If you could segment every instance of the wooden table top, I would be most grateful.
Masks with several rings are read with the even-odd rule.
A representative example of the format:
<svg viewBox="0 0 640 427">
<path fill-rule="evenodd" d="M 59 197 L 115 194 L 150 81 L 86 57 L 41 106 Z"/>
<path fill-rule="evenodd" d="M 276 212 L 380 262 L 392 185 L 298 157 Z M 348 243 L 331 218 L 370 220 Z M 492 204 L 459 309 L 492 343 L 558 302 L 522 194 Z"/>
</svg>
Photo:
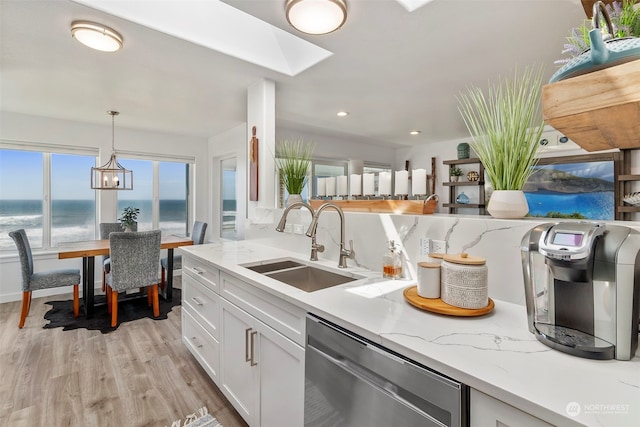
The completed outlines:
<svg viewBox="0 0 640 427">
<path fill-rule="evenodd" d="M 62 259 L 108 255 L 109 253 L 109 239 L 95 240 L 59 243 L 58 248 L 58 258 Z M 172 235 L 163 235 L 161 239 L 161 249 L 173 249 L 182 246 L 186 246 L 193 245 L 193 240 L 187 237 L 183 237 Z"/>
</svg>

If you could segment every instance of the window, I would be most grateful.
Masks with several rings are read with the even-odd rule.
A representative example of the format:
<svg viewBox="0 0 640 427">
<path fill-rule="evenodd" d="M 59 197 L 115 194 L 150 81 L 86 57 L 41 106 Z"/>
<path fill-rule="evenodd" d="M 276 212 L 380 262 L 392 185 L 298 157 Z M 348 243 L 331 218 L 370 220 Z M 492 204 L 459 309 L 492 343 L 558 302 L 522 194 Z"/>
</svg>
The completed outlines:
<svg viewBox="0 0 640 427">
<path fill-rule="evenodd" d="M 15 244 L 7 234 L 11 231 L 23 228 L 27 233 L 31 247 L 35 249 L 56 247 L 60 242 L 95 238 L 96 198 L 88 183 L 88 170 L 97 163 L 95 154 L 87 153 L 78 154 L 81 150 L 70 150 L 61 147 L 54 152 L 43 151 L 53 146 L 34 145 L 33 150 L 8 148 L 0 148 L 0 250 L 15 250 Z M 23 147 L 29 144 L 19 144 Z"/>
<path fill-rule="evenodd" d="M 118 217 L 125 207 L 129 206 L 140 209 L 140 213 L 138 217 L 138 230 L 162 229 L 163 234 L 171 234 L 186 236 L 190 231 L 190 213 L 189 208 L 190 193 L 189 188 L 190 176 L 190 164 L 182 162 L 166 162 L 153 160 L 131 159 L 119 158 L 119 162 L 126 168 L 133 171 L 133 191 L 118 191 Z"/>
</svg>

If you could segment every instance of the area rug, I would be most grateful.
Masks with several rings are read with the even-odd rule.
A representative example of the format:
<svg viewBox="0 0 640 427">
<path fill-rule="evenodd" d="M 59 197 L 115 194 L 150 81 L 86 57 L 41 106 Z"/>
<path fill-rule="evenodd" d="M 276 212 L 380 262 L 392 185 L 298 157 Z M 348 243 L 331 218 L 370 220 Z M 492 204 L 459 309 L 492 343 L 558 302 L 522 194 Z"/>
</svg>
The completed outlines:
<svg viewBox="0 0 640 427">
<path fill-rule="evenodd" d="M 73 300 L 51 301 L 44 303 L 53 306 L 44 314 L 44 319 L 50 321 L 42 328 L 49 329 L 58 328 L 62 327 L 64 331 L 82 328 L 89 330 L 100 330 L 103 334 L 115 331 L 121 324 L 144 318 L 149 318 L 155 320 L 167 319 L 167 314 L 176 306 L 180 306 L 181 296 L 181 290 L 174 287 L 172 301 L 168 302 L 161 298 L 159 306 L 160 310 L 160 317 L 153 317 L 153 309 L 148 305 L 146 296 L 141 298 L 119 301 L 118 310 L 118 326 L 111 328 L 111 316 L 108 312 L 106 305 L 95 307 L 93 316 L 88 319 L 84 316 L 81 303 L 81 312 L 80 317 L 76 318 L 73 315 Z M 96 303 L 105 302 L 104 296 L 97 296 Z"/>
<path fill-rule="evenodd" d="M 206 407 L 202 407 L 192 414 L 188 415 L 184 420 L 177 420 L 172 423 L 170 427 L 223 427 L 208 411 Z"/>
</svg>

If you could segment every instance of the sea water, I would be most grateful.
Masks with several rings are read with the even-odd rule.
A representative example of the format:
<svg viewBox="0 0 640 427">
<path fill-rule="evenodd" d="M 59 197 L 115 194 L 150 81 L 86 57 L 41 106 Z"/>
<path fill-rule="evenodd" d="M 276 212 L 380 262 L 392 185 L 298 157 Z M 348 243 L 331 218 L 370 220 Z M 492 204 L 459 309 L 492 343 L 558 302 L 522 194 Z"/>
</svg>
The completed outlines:
<svg viewBox="0 0 640 427">
<path fill-rule="evenodd" d="M 592 220 L 614 220 L 614 192 L 610 191 L 603 192 L 592 192 L 568 194 L 566 193 L 541 193 L 537 192 L 533 193 L 525 192 L 525 196 L 527 200 L 529 208 L 529 214 L 533 216 L 544 216 L 549 212 L 559 212 L 563 214 L 572 214 L 576 212 L 580 213 L 586 218 Z"/>
<path fill-rule="evenodd" d="M 54 200 L 51 207 L 52 213 L 52 233 L 51 238 L 53 247 L 61 242 L 91 240 L 99 237 L 99 232 L 96 225 L 95 214 L 95 202 L 91 200 Z M 2 199 L 0 203 L 0 249 L 15 249 L 15 244 L 8 234 L 11 231 L 23 228 L 27 233 L 32 248 L 43 247 L 43 200 L 10 200 Z M 186 235 L 186 204 L 184 200 L 160 200 L 160 228 L 164 234 Z M 138 225 L 138 231 L 150 230 L 152 226 L 152 200 L 135 201 L 122 200 L 118 202 L 118 213 L 128 206 L 139 208 Z"/>
</svg>

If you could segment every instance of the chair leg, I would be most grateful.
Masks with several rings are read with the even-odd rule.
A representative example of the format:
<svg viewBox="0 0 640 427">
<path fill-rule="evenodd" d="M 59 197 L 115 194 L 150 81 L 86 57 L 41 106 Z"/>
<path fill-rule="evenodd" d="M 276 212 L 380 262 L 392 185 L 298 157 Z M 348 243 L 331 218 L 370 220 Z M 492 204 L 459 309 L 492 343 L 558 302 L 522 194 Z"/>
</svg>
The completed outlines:
<svg viewBox="0 0 640 427">
<path fill-rule="evenodd" d="M 158 284 L 153 284 L 149 290 L 149 293 L 152 294 L 153 302 L 153 313 L 154 317 L 159 317 L 160 313 L 159 312 L 159 299 Z"/>
<path fill-rule="evenodd" d="M 106 273 L 103 267 L 102 274 L 102 291 L 105 292 L 106 292 Z"/>
<path fill-rule="evenodd" d="M 79 286 L 80 285 L 76 284 L 73 289 L 73 307 L 74 317 L 79 317 Z"/>
<path fill-rule="evenodd" d="M 112 290 L 111 293 L 111 305 L 110 303 L 111 311 L 111 327 L 115 327 L 117 325 L 118 303 L 118 292 L 116 292 Z"/>
<path fill-rule="evenodd" d="M 111 287 L 107 285 L 106 288 L 106 296 L 108 313 L 111 314 L 111 297 L 112 291 Z"/>
<path fill-rule="evenodd" d="M 153 302 L 153 293 L 151 287 L 146 287 L 145 290 L 146 294 L 147 292 L 148 305 L 151 306 Z"/>
<path fill-rule="evenodd" d="M 19 324 L 19 328 L 23 328 L 24 324 L 30 308 L 31 296 L 31 291 L 23 291 L 22 307 Z"/>
<path fill-rule="evenodd" d="M 161 270 L 161 281 L 160 288 L 164 290 L 165 288 L 165 275 L 166 275 L 164 267 L 162 267 Z"/>
</svg>

